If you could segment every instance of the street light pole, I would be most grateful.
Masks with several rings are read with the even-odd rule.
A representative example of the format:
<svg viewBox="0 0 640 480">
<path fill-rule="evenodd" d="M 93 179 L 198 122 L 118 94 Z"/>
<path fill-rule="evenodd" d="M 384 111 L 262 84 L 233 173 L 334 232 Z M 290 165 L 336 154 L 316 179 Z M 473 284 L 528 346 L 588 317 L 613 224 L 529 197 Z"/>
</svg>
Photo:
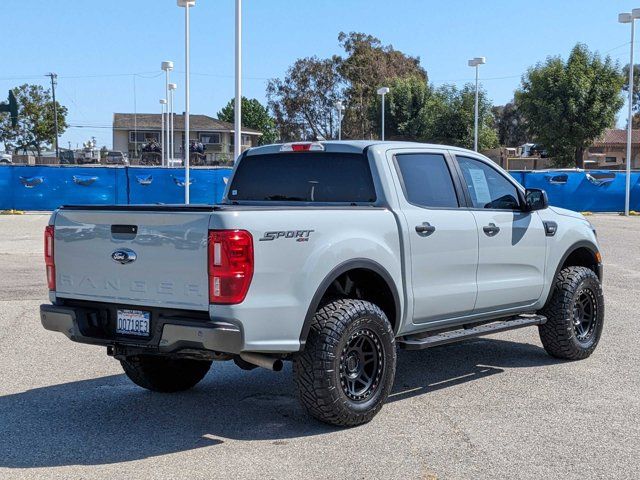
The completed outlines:
<svg viewBox="0 0 640 480">
<path fill-rule="evenodd" d="M 626 171 L 625 196 L 624 215 L 629 217 L 630 205 L 630 188 L 631 166 L 632 144 L 632 130 L 633 108 L 634 74 L 634 47 L 635 25 L 635 19 L 640 18 L 640 9 L 633 9 L 631 13 L 620 13 L 618 16 L 619 23 L 631 23 L 630 61 L 629 65 L 628 94 L 628 117 L 627 134 L 626 157 Z"/>
<path fill-rule="evenodd" d="M 162 149 L 163 153 L 162 158 L 162 166 L 168 166 L 169 150 L 169 132 L 170 128 L 169 121 L 169 114 L 166 117 L 166 125 L 163 125 L 167 133 L 166 140 L 166 144 L 163 140 Z M 161 68 L 165 73 L 165 99 L 169 102 L 169 87 L 170 73 L 173 69 L 173 61 L 163 61 L 161 64 Z"/>
<path fill-rule="evenodd" d="M 161 109 L 161 143 L 163 151 L 163 152 L 162 160 L 164 164 L 164 157 L 165 135 L 165 107 L 167 104 L 167 99 L 160 99 Z"/>
<path fill-rule="evenodd" d="M 337 101 L 335 105 L 338 111 L 338 140 L 341 140 L 341 126 L 343 114 L 343 112 L 345 109 L 345 107 L 342 101 Z"/>
<path fill-rule="evenodd" d="M 385 139 L 385 95 L 390 92 L 390 87 L 382 87 L 377 90 L 377 94 L 382 96 L 381 103 L 382 103 L 381 114 L 381 140 L 384 141 Z"/>
<path fill-rule="evenodd" d="M 236 0 L 235 9 L 235 90 L 234 113 L 234 133 L 235 137 L 234 146 L 234 163 L 238 159 L 242 151 L 242 134 L 241 129 L 242 107 L 241 103 L 242 97 L 242 81 L 241 77 L 242 73 L 242 0 Z"/>
<path fill-rule="evenodd" d="M 185 108 L 184 123 L 185 127 L 184 150 L 185 185 L 185 204 L 189 204 L 190 183 L 189 166 L 189 119 L 190 97 L 190 19 L 189 15 L 190 7 L 195 6 L 195 0 L 177 0 L 178 6 L 185 8 Z"/>
<path fill-rule="evenodd" d="M 170 161 L 174 159 L 175 153 L 174 144 L 175 140 L 174 135 L 174 93 L 177 88 L 177 84 L 173 83 L 169 83 L 169 91 L 170 95 L 169 100 L 169 144 L 168 157 Z"/>
<path fill-rule="evenodd" d="M 487 63 L 485 57 L 476 57 L 468 61 L 468 65 L 475 68 L 475 90 L 474 113 L 474 151 L 478 152 L 478 136 L 479 128 L 478 129 L 479 117 L 479 65 Z"/>
</svg>

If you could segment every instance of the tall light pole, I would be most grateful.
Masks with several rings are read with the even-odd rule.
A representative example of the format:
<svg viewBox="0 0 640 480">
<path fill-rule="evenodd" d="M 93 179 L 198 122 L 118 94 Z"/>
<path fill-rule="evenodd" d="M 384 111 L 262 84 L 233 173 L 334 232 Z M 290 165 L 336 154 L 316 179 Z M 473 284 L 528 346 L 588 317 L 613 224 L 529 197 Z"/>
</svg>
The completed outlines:
<svg viewBox="0 0 640 480">
<path fill-rule="evenodd" d="M 468 61 L 468 65 L 471 67 L 475 67 L 475 92 L 474 115 L 474 151 L 478 152 L 478 142 L 479 104 L 479 66 L 486 63 L 486 57 L 476 57 Z"/>
<path fill-rule="evenodd" d="M 189 15 L 190 7 L 195 6 L 195 0 L 177 0 L 178 7 L 185 7 L 185 103 L 184 126 L 185 130 L 184 147 L 185 188 L 185 204 L 189 204 L 190 179 L 189 170 L 189 122 L 190 94 L 190 19 Z"/>
<path fill-rule="evenodd" d="M 170 72 L 173 70 L 174 66 L 172 61 L 163 61 L 161 64 L 161 68 L 165 73 L 165 99 L 168 100 L 169 98 L 169 86 Z M 169 151 L 169 117 L 167 114 L 166 119 L 165 131 L 167 132 L 166 141 L 167 143 L 163 142 L 162 149 L 163 153 L 162 162 L 163 167 L 168 165 Z"/>
<path fill-rule="evenodd" d="M 390 92 L 390 87 L 382 87 L 377 90 L 377 95 L 381 95 L 382 101 L 381 99 L 382 104 L 381 113 L 381 140 L 384 141 L 385 139 L 385 95 Z"/>
<path fill-rule="evenodd" d="M 165 148 L 165 109 L 167 105 L 167 99 L 160 99 L 159 102 L 161 105 L 161 134 L 162 156 L 163 162 L 164 164 Z"/>
<path fill-rule="evenodd" d="M 168 159 L 173 160 L 175 155 L 174 144 L 175 139 L 174 126 L 174 93 L 177 88 L 177 84 L 173 83 L 168 84 L 169 90 L 169 128 L 169 150 Z"/>
<path fill-rule="evenodd" d="M 242 4 L 241 0 L 236 0 L 235 9 L 235 91 L 234 114 L 234 133 L 235 137 L 234 146 L 234 162 L 238 159 L 242 151 L 242 134 L 241 129 L 242 107 L 241 103 L 242 95 L 242 81 L 241 77 L 242 73 Z"/>
<path fill-rule="evenodd" d="M 631 13 L 620 13 L 618 16 L 619 23 L 627 23 L 631 25 L 630 57 L 628 87 L 628 120 L 627 131 L 626 166 L 625 201 L 624 212 L 625 216 L 629 216 L 630 204 L 630 187 L 632 144 L 632 127 L 633 105 L 634 77 L 634 47 L 635 25 L 635 19 L 640 18 L 640 9 L 633 9 Z"/>
<path fill-rule="evenodd" d="M 343 114 L 345 107 L 342 101 L 338 100 L 335 104 L 335 106 L 338 112 L 338 140 L 341 140 L 341 126 Z"/>
</svg>

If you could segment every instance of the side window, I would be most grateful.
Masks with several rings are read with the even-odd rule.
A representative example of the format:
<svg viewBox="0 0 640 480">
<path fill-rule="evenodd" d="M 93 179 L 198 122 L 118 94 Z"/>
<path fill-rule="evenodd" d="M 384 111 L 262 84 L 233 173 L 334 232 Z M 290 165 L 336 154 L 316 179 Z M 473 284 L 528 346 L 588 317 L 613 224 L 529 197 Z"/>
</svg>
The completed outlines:
<svg viewBox="0 0 640 480">
<path fill-rule="evenodd" d="M 498 171 L 485 163 L 478 160 L 466 157 L 457 156 L 458 162 L 475 208 L 500 209 L 518 210 L 520 206 L 519 198 L 517 188 L 510 182 Z"/>
<path fill-rule="evenodd" d="M 444 156 L 440 154 L 413 153 L 396 155 L 396 160 L 404 185 L 404 192 L 407 199 L 410 203 L 420 206 L 437 208 L 441 207 L 455 208 L 459 206 L 451 175 Z"/>
</svg>

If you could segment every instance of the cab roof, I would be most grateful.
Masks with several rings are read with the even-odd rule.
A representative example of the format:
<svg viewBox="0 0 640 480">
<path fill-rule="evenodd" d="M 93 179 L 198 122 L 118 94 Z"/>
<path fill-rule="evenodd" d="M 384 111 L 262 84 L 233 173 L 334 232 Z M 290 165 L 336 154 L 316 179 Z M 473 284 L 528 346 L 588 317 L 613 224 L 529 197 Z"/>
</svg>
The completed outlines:
<svg viewBox="0 0 640 480">
<path fill-rule="evenodd" d="M 394 148 L 435 148 L 451 150 L 473 154 L 477 153 L 470 150 L 458 147 L 439 144 L 435 144 L 405 141 L 356 140 L 348 140 L 338 141 L 332 140 L 330 141 L 324 141 L 312 142 L 315 144 L 321 144 L 326 152 L 355 153 L 361 153 L 367 148 L 373 147 Z M 258 155 L 279 153 L 284 145 L 293 143 L 294 144 L 300 143 L 301 144 L 310 143 L 307 141 L 301 141 L 297 142 L 288 142 L 280 144 L 273 144 L 252 148 L 246 151 L 246 155 Z"/>
</svg>

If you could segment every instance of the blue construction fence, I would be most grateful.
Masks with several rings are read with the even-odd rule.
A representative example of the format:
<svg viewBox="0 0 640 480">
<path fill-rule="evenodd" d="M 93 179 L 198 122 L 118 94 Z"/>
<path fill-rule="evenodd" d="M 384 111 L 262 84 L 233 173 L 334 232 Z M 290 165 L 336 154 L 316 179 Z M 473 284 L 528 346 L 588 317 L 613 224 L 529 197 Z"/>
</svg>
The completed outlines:
<svg viewBox="0 0 640 480">
<path fill-rule="evenodd" d="M 184 203 L 184 172 L 183 168 L 128 167 L 25 166 L 0 166 L 0 210 L 52 210 L 63 204 L 106 204 Z M 551 205 L 578 211 L 606 212 L 621 212 L 624 208 L 625 176 L 624 172 L 602 170 L 577 171 L 573 170 L 550 170 L 546 171 L 511 171 L 511 175 L 525 187 L 543 189 L 547 191 Z M 213 204 L 220 202 L 232 168 L 195 168 L 190 171 L 190 199 L 192 203 Z M 640 211 L 640 172 L 632 172 L 630 209 Z"/>
<path fill-rule="evenodd" d="M 184 203 L 185 174 L 183 168 L 135 167 L 105 167 L 17 166 L 0 166 L 0 210 L 14 209 L 19 210 L 52 210 L 62 205 L 80 204 L 113 205 L 160 203 Z M 192 168 L 190 172 L 190 203 L 215 204 L 221 201 L 232 168 Z"/>
<path fill-rule="evenodd" d="M 545 171 L 513 171 L 509 172 L 520 184 L 527 188 L 539 188 L 546 191 L 551 205 L 582 212 L 586 211 L 595 212 L 624 212 L 626 175 L 625 171 L 597 170 L 547 170 Z M 640 211 L 640 172 L 633 171 L 630 178 L 630 209 Z"/>
</svg>

